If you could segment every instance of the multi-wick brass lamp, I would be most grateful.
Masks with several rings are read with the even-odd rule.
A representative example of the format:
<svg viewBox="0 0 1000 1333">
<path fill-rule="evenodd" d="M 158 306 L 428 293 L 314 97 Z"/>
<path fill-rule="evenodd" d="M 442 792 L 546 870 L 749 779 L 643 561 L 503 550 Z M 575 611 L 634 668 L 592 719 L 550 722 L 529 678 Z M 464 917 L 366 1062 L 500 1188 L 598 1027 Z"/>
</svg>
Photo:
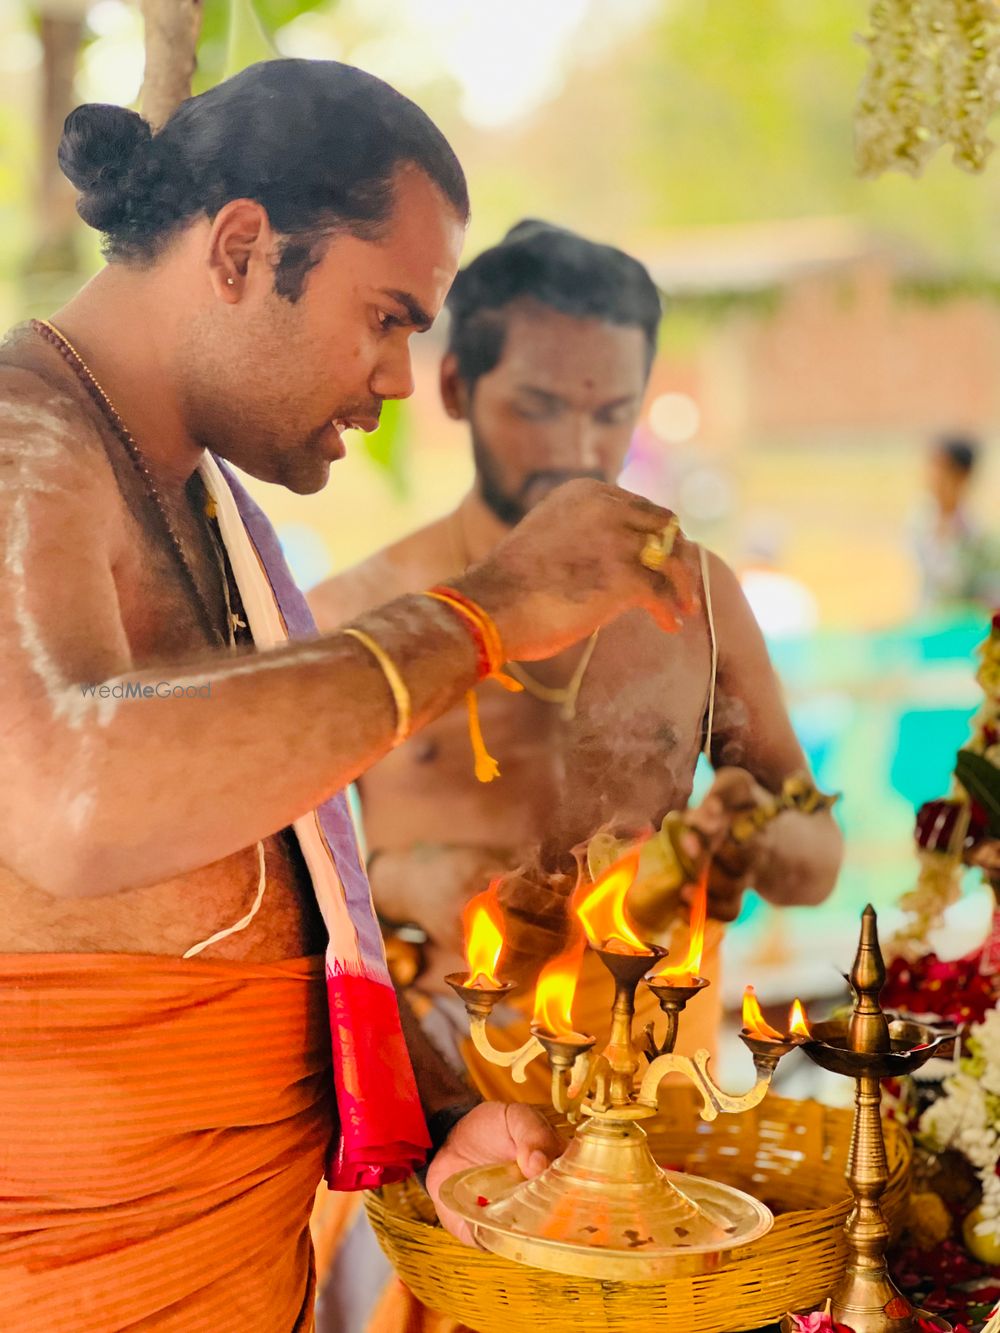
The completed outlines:
<svg viewBox="0 0 1000 1333">
<path fill-rule="evenodd" d="M 692 937 L 688 957 L 677 969 L 665 967 L 665 950 L 640 940 L 624 913 L 624 900 L 638 869 L 638 852 L 632 852 L 574 895 L 571 914 L 583 929 L 576 942 L 544 968 L 538 979 L 531 1036 L 516 1052 L 500 1052 L 489 1042 L 489 1016 L 514 986 L 496 976 L 503 945 L 502 918 L 492 889 L 472 902 L 466 918 L 468 974 L 445 978 L 468 1009 L 473 1044 L 483 1057 L 523 1082 L 527 1065 L 544 1053 L 551 1068 L 551 1100 L 556 1113 L 578 1128 L 565 1152 L 537 1178 L 525 1181 L 514 1164 L 471 1168 L 449 1179 L 441 1192 L 445 1203 L 469 1221 L 478 1242 L 492 1252 L 536 1267 L 596 1278 L 630 1280 L 702 1274 L 722 1267 L 729 1252 L 762 1237 L 773 1224 L 773 1216 L 762 1203 L 733 1187 L 660 1167 L 653 1159 L 641 1121 L 656 1114 L 660 1085 L 670 1074 L 686 1077 L 702 1095 L 702 1119 L 747 1110 L 762 1102 L 781 1057 L 809 1038 L 803 1015 L 798 1030 L 784 1036 L 765 1025 L 750 992 L 741 1037 L 753 1056 L 757 1079 L 750 1090 L 737 1096 L 720 1089 L 709 1072 L 706 1050 L 689 1057 L 674 1053 L 680 1015 L 709 982 L 699 974 L 707 897 L 703 880 L 692 913 Z M 598 1051 L 596 1038 L 573 1031 L 570 1006 L 586 939 L 614 981 L 609 1040 Z M 658 1042 L 649 1027 L 637 1043 L 633 1029 L 636 990 L 641 983 L 653 991 L 666 1018 L 666 1033 Z"/>
</svg>

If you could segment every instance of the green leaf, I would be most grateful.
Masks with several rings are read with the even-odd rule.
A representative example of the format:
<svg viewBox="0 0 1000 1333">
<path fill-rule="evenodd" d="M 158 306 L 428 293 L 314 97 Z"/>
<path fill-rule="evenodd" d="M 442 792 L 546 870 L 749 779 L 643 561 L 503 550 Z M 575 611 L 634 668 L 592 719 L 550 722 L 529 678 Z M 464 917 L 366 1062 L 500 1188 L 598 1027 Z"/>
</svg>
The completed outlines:
<svg viewBox="0 0 1000 1333">
<path fill-rule="evenodd" d="M 990 835 L 994 837 L 1000 837 L 1000 770 L 984 757 L 968 750 L 959 750 L 954 775 L 967 793 L 986 813 Z"/>
<path fill-rule="evenodd" d="M 365 452 L 371 460 L 385 475 L 396 495 L 403 498 L 409 491 L 408 465 L 411 425 L 407 408 L 400 401 L 390 400 L 383 403 L 379 428 L 371 434 L 364 436 Z"/>
<path fill-rule="evenodd" d="M 259 60 L 274 58 L 278 54 L 272 35 L 303 13 L 333 10 L 337 0 L 204 0 L 197 69 L 194 80 L 194 92 L 202 92 L 214 86 L 222 79 Z"/>
<path fill-rule="evenodd" d="M 229 27 L 226 56 L 223 68 L 223 78 L 230 78 L 253 64 L 275 58 L 278 52 L 270 36 L 265 30 L 254 6 L 253 0 L 229 0 Z"/>
</svg>

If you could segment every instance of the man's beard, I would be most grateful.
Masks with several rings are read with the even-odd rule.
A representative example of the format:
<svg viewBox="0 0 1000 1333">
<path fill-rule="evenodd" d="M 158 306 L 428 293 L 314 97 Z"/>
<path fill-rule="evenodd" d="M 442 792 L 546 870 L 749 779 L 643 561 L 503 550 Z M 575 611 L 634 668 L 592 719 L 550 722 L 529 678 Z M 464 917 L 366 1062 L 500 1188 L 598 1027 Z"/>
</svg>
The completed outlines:
<svg viewBox="0 0 1000 1333">
<path fill-rule="evenodd" d="M 515 527 L 546 494 L 558 486 L 576 479 L 589 478 L 601 481 L 608 480 L 600 469 L 578 470 L 556 469 L 540 469 L 528 475 L 515 494 L 509 494 L 502 487 L 494 459 L 473 426 L 472 431 L 472 447 L 477 474 L 480 498 L 490 511 L 506 526 Z M 532 490 L 541 485 L 547 489 L 534 501 L 530 500 Z"/>
</svg>

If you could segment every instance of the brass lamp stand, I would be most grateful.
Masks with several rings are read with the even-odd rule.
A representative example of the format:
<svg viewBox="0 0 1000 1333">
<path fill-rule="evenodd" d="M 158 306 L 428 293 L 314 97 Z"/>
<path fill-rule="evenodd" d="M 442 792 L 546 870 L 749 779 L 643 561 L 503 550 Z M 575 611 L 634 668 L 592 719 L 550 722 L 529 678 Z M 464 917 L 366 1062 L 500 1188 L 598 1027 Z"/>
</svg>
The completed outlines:
<svg viewBox="0 0 1000 1333">
<path fill-rule="evenodd" d="M 888 1183 L 888 1167 L 880 1112 L 882 1079 L 910 1075 L 930 1059 L 944 1043 L 953 1040 L 956 1032 L 905 1020 L 892 1020 L 882 1011 L 878 998 L 886 977 L 874 910 L 870 905 L 864 910 L 859 946 L 849 980 L 856 998 L 850 1019 L 813 1025 L 813 1039 L 802 1046 L 808 1058 L 824 1069 L 856 1080 L 854 1129 L 846 1172 L 855 1204 L 845 1227 L 849 1253 L 845 1274 L 831 1294 L 828 1304 L 832 1319 L 851 1328 L 854 1333 L 915 1333 L 918 1317 L 935 1322 L 942 1333 L 952 1333 L 949 1323 L 914 1308 L 892 1281 L 885 1256 L 890 1233 L 879 1203 Z M 787 1316 L 782 1326 L 785 1333 L 793 1333 L 796 1324 Z"/>
</svg>

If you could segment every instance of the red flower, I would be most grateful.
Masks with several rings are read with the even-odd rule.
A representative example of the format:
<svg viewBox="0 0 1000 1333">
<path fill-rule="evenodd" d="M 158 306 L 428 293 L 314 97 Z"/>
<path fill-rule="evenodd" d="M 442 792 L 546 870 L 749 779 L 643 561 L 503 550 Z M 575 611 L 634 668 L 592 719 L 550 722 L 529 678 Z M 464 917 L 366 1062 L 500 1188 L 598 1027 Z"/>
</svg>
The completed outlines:
<svg viewBox="0 0 1000 1333">
<path fill-rule="evenodd" d="M 940 799 L 925 803 L 918 811 L 915 824 L 915 839 L 920 849 L 933 852 L 945 852 L 951 848 L 955 830 L 964 803 L 956 800 Z M 988 825 L 984 810 L 974 802 L 969 803 L 969 823 L 965 841 L 967 845 L 980 841 L 988 833 Z"/>
<path fill-rule="evenodd" d="M 815 1311 L 805 1314 L 790 1314 L 790 1318 L 796 1333 L 854 1333 L 853 1329 L 849 1326 L 833 1321 L 828 1313 L 821 1311 Z"/>
<path fill-rule="evenodd" d="M 997 1003 L 1000 979 L 983 976 L 979 970 L 981 952 L 951 962 L 942 960 L 936 954 L 929 953 L 910 964 L 899 957 L 890 964 L 881 1000 L 884 1007 L 916 1015 L 934 1015 L 961 1028 L 981 1020 Z"/>
</svg>

